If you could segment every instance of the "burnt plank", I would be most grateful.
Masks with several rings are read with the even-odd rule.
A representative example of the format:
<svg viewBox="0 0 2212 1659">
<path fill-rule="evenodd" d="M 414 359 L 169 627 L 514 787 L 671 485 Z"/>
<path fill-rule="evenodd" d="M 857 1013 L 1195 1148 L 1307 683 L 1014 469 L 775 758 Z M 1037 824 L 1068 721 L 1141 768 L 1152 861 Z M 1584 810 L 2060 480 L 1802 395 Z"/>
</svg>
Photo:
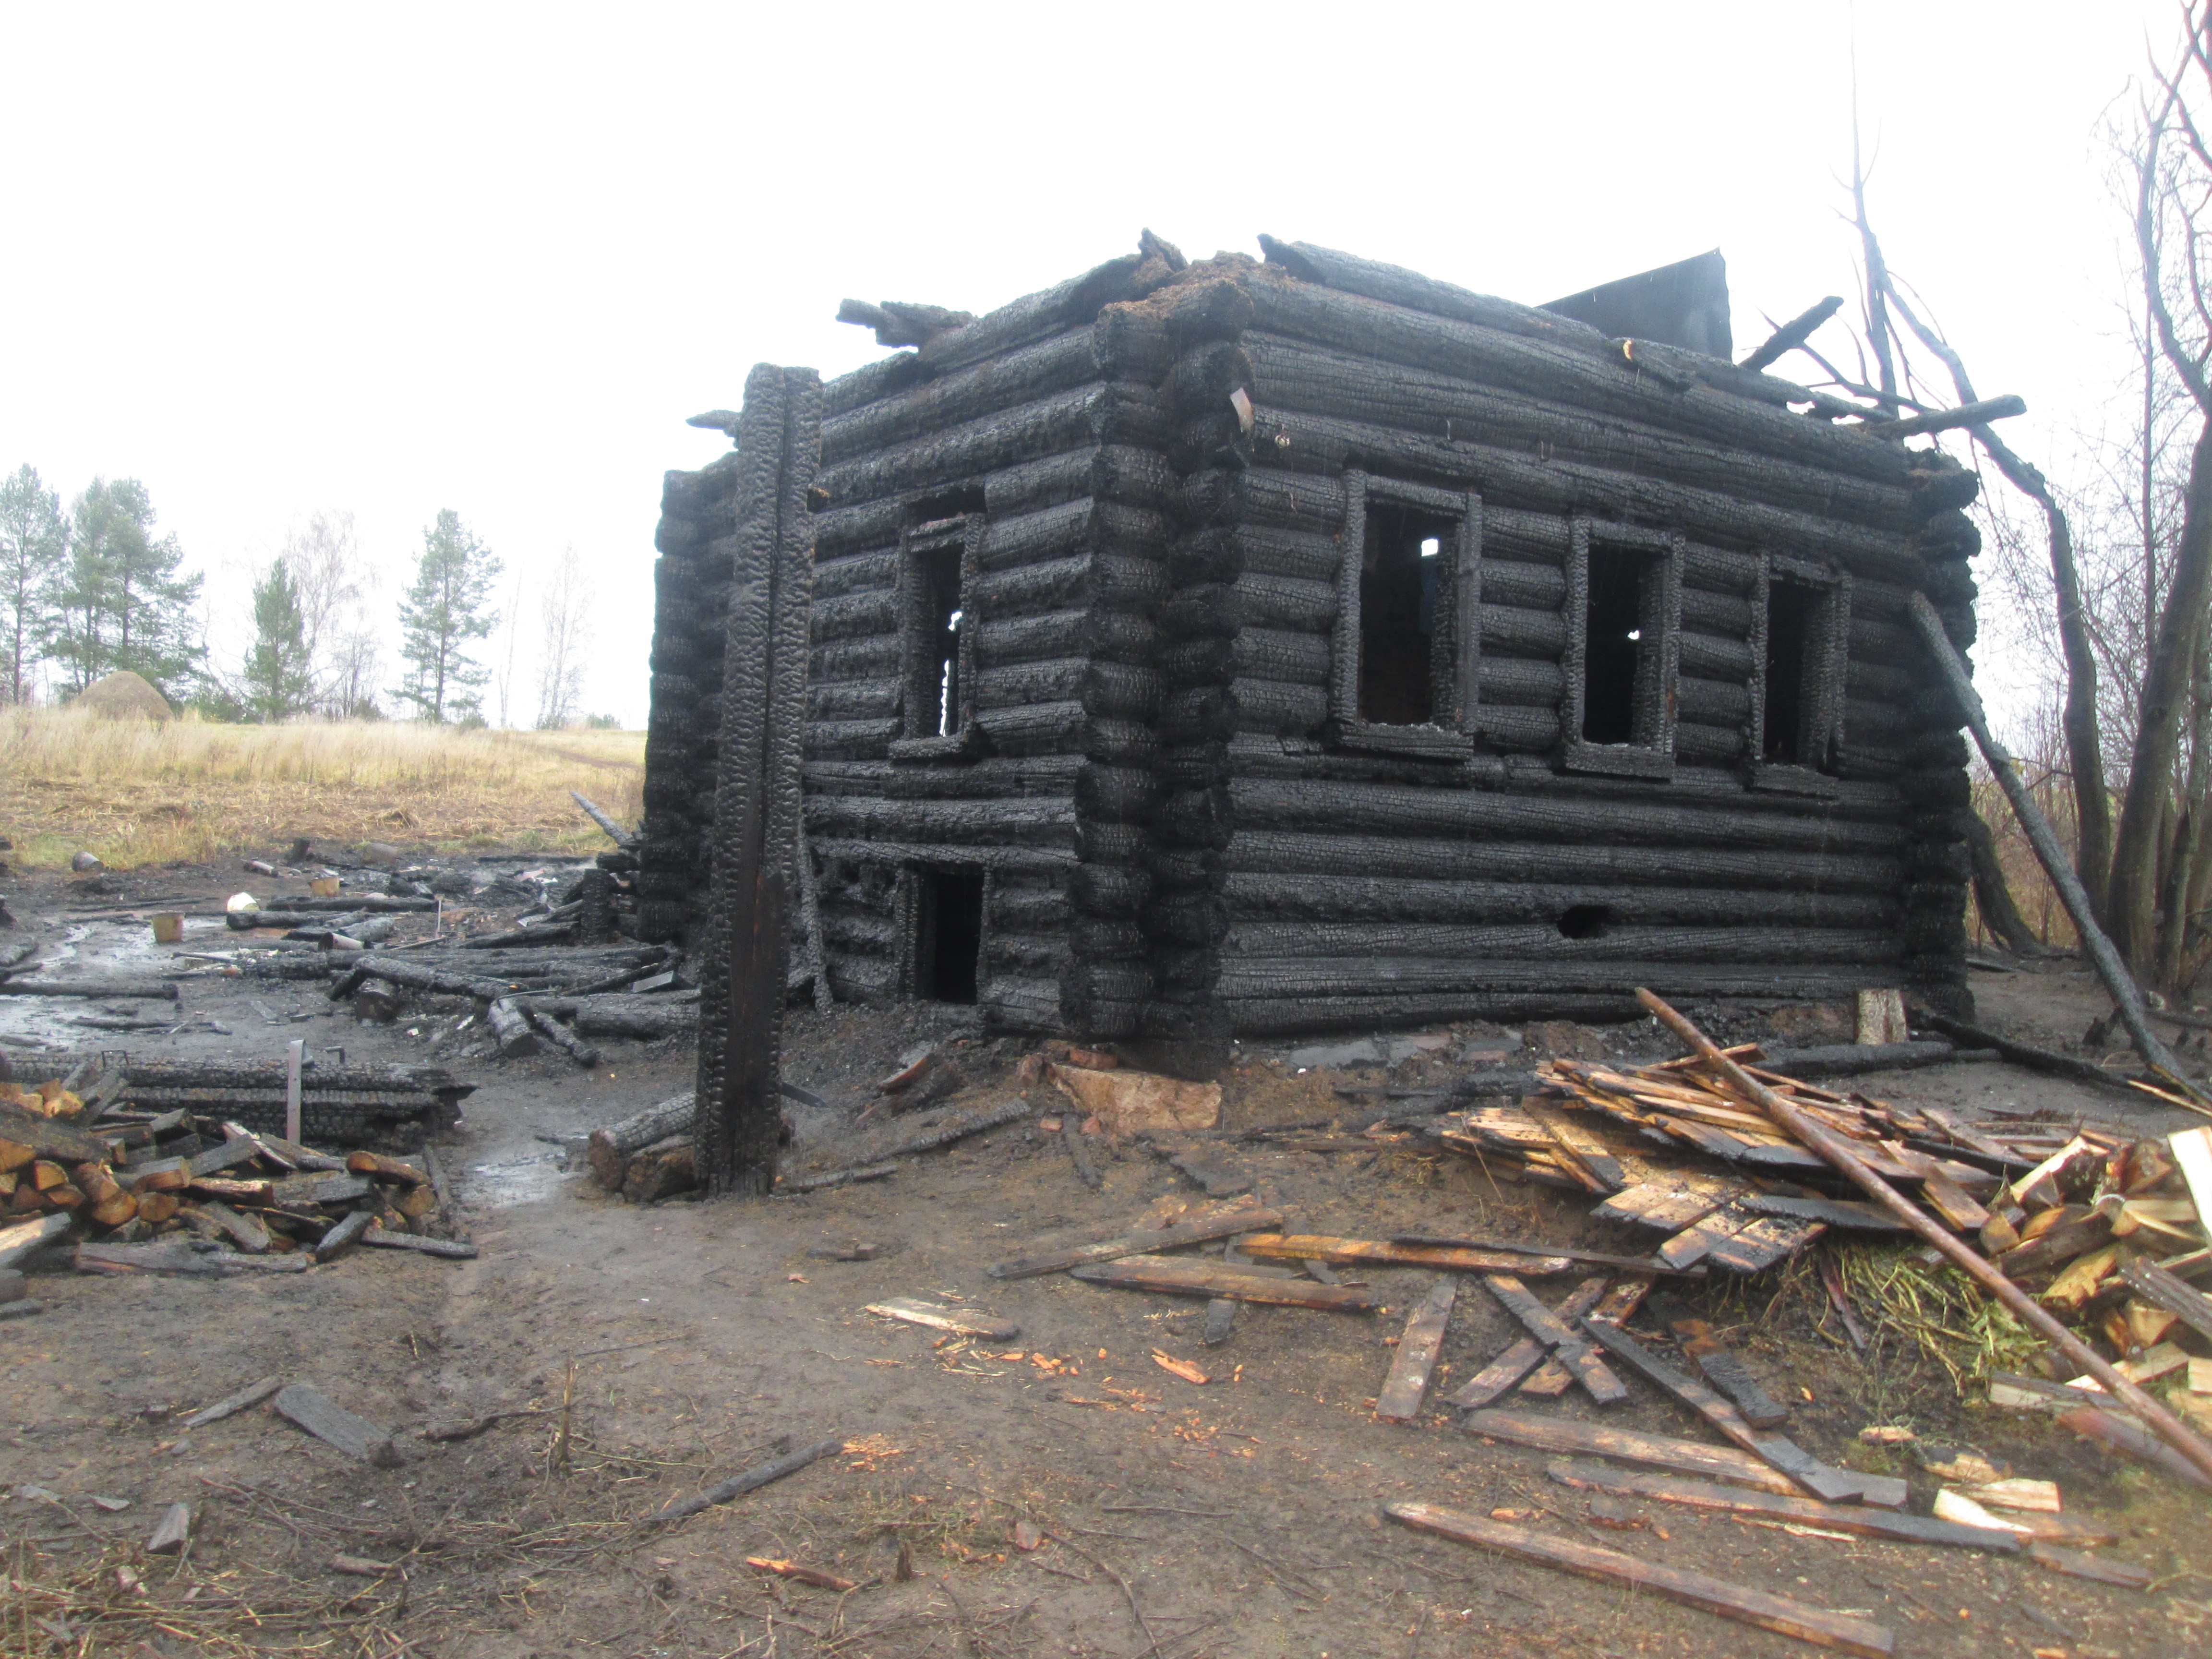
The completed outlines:
<svg viewBox="0 0 2212 1659">
<path fill-rule="evenodd" d="M 1378 1420 L 1400 1423 L 1412 1421 L 1419 1413 L 1445 1336 L 1456 1295 L 1457 1281 L 1446 1276 L 1439 1279 L 1410 1316 L 1390 1364 L 1374 1413 Z"/>
<path fill-rule="evenodd" d="M 1531 1335 L 1554 1352 L 1559 1361 L 1585 1389 L 1594 1401 L 1601 1405 L 1619 1403 L 1628 1399 L 1626 1389 L 1576 1331 L 1535 1299 L 1518 1279 L 1509 1273 L 1486 1274 L 1485 1283 L 1498 1300 L 1518 1318 Z"/>
<path fill-rule="evenodd" d="M 1832 1613 L 1698 1572 L 1662 1565 L 1621 1553 L 1430 1504 L 1397 1503 L 1386 1505 L 1384 1513 L 1402 1524 L 1521 1559 L 1656 1595 L 1723 1616 L 1870 1659 L 1886 1659 L 1894 1650 L 1893 1634 L 1885 1627 L 1851 1615 Z"/>
</svg>

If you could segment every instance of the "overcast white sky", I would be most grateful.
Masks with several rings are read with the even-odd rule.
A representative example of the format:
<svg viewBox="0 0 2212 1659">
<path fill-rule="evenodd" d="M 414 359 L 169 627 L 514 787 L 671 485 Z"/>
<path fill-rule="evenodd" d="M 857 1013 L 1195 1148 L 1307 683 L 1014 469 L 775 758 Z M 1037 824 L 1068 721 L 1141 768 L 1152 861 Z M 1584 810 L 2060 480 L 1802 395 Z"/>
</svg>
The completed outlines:
<svg viewBox="0 0 2212 1659">
<path fill-rule="evenodd" d="M 1966 349 L 1983 392 L 2026 396 L 2014 445 L 2051 464 L 2124 378 L 2122 236 L 2098 126 L 2179 15 L 2166 0 L 2043 3 L 1337 5 L 868 6 L 392 4 L 372 8 L 0 4 L 0 131 L 9 227 L 0 259 L 0 471 L 28 460 L 68 498 L 95 474 L 136 476 L 211 581 L 218 643 L 242 641 L 246 574 L 310 510 L 347 508 L 396 588 L 438 508 L 453 507 L 528 582 L 572 541 L 597 570 L 596 653 L 586 705 L 642 722 L 659 476 L 726 447 L 684 417 L 738 401 L 747 366 L 763 359 L 841 372 L 878 355 L 870 334 L 832 321 L 841 295 L 923 301 L 981 311 L 1127 250 L 1146 224 L 1199 256 L 1272 234 L 1332 245 L 1530 302 L 1719 246 L 1729 258 L 1740 349 L 1825 292 L 1848 293 L 1853 245 L 1836 215 L 1849 162 L 1851 44 L 1885 245 Z"/>
</svg>

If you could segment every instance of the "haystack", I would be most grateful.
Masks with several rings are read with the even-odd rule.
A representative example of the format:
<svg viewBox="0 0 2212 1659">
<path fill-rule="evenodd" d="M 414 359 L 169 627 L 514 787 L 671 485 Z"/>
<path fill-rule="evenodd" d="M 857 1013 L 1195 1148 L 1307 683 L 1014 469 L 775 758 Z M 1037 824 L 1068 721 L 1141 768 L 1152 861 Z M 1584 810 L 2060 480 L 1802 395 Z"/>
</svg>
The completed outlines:
<svg viewBox="0 0 2212 1659">
<path fill-rule="evenodd" d="M 78 705 L 104 717 L 114 719 L 140 719 L 165 721 L 173 719 L 173 711 L 160 692 L 143 678 L 131 671 L 116 671 L 88 688 L 75 700 Z"/>
</svg>

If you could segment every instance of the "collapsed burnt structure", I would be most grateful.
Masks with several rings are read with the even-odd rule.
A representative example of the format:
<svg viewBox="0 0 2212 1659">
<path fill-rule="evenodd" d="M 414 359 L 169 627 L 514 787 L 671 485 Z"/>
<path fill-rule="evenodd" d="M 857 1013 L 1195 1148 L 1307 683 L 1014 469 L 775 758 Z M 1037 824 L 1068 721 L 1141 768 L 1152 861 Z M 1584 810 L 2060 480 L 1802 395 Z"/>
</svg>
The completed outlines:
<svg viewBox="0 0 2212 1659">
<path fill-rule="evenodd" d="M 1869 410 L 1731 364 L 1718 255 L 1533 308 L 1303 243 L 1193 264 L 1148 234 L 1139 252 L 984 315 L 846 302 L 896 353 L 818 389 L 795 390 L 775 489 L 811 507 L 811 587 L 801 771 L 805 862 L 789 889 L 836 996 L 970 1002 L 995 1026 L 1174 1039 L 1631 1009 L 1635 985 L 1672 995 L 1822 997 L 1894 986 L 1955 1012 L 1965 1006 L 1966 757 L 1959 717 L 1906 612 L 1924 592 L 1960 645 L 1972 641 L 1973 477 L 1933 450 L 1910 448 Z M 665 481 L 639 885 L 646 938 L 709 933 L 715 802 L 744 453 Z"/>
</svg>

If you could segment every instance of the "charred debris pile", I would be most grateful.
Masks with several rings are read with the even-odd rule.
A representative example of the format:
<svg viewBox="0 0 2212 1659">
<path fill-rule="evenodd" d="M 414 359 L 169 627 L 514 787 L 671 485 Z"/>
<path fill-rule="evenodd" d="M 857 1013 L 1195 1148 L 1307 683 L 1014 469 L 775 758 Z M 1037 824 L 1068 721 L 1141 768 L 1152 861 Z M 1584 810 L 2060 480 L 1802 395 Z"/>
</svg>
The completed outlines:
<svg viewBox="0 0 2212 1659">
<path fill-rule="evenodd" d="M 72 1242 L 78 1271 L 109 1274 L 303 1271 L 360 1244 L 471 1257 L 476 1247 L 456 1236 L 451 1191 L 426 1134 L 452 1118 L 471 1087 L 430 1068 L 309 1067 L 292 1084 L 284 1065 L 186 1065 L 108 1054 L 58 1061 L 65 1069 L 37 1085 L 0 1084 L 0 1268 Z M 1 1317 L 40 1310 L 17 1276 L 0 1281 Z M 316 1151 L 310 1140 L 352 1151 Z"/>
<path fill-rule="evenodd" d="M 382 871 L 368 866 L 311 884 L 330 890 L 259 902 L 233 899 L 228 924 L 243 938 L 214 958 L 252 978 L 328 981 L 327 995 L 366 1021 L 388 1024 L 455 999 L 470 1006 L 452 1032 L 509 1059 L 552 1049 L 588 1066 L 602 1058 L 597 1039 L 690 1037 L 697 1029 L 697 991 L 676 946 L 638 942 L 629 833 L 580 795 L 578 805 L 622 845 L 590 860 L 465 858 Z M 246 868 L 274 876 L 275 866 L 257 861 Z"/>
</svg>

